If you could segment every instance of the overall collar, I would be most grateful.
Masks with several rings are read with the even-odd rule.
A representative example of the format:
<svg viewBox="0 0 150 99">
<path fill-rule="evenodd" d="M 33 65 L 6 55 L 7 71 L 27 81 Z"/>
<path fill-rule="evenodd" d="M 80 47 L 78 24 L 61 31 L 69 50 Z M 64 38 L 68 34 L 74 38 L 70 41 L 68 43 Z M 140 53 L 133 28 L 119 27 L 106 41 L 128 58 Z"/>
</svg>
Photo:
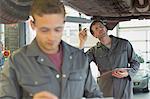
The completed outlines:
<svg viewBox="0 0 150 99">
<path fill-rule="evenodd" d="M 54 64 L 49 60 L 48 55 L 43 52 L 38 46 L 36 39 L 35 38 L 31 44 L 27 46 L 26 55 L 29 56 L 38 57 L 36 58 L 39 63 L 44 65 L 47 66 L 48 66 L 56 70 L 56 68 Z M 69 73 L 72 61 L 73 61 L 72 56 L 73 58 L 72 53 L 73 53 L 77 50 L 73 50 L 75 49 L 69 45 L 62 40 L 60 44 L 62 45 L 63 52 L 62 71 L 63 72 L 67 73 L 67 72 Z"/>
<path fill-rule="evenodd" d="M 109 36 L 111 39 L 111 46 L 110 50 L 115 48 L 118 43 L 118 42 L 117 38 L 112 35 L 109 35 Z M 98 48 L 108 48 L 100 42 L 99 42 L 96 44 Z"/>
</svg>

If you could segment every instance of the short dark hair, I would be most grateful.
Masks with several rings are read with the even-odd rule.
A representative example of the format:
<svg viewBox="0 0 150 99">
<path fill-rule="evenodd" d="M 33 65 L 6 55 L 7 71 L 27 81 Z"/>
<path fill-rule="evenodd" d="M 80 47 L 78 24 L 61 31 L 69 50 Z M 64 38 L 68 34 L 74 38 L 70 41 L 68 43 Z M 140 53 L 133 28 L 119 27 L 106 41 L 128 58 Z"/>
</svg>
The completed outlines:
<svg viewBox="0 0 150 99">
<path fill-rule="evenodd" d="M 97 20 L 95 20 L 91 23 L 90 28 L 90 32 L 93 36 L 94 33 L 92 29 L 92 26 L 96 24 L 96 23 L 100 23 L 104 26 L 106 27 L 105 23 L 103 21 Z"/>
<path fill-rule="evenodd" d="M 61 0 L 33 0 L 31 8 L 31 14 L 34 18 L 34 14 L 36 14 L 40 16 L 42 16 L 44 14 L 54 14 L 59 13 L 57 14 L 61 13 L 64 14 L 65 17 L 65 8 L 63 3 L 61 2 L 59 1 Z"/>
</svg>

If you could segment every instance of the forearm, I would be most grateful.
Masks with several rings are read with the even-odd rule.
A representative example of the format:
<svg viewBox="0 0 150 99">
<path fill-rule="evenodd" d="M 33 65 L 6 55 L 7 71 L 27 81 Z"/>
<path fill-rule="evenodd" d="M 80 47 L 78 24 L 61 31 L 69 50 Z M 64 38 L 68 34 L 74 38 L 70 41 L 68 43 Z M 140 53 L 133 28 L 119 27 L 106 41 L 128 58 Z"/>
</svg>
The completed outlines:
<svg viewBox="0 0 150 99">
<path fill-rule="evenodd" d="M 86 81 L 85 88 L 84 97 L 89 98 L 102 98 L 103 96 L 101 91 L 98 86 L 91 73 L 91 72 L 90 68 L 89 71 L 88 76 Z"/>
<path fill-rule="evenodd" d="M 130 62 L 130 68 L 132 68 L 128 70 L 128 73 L 131 80 L 137 72 L 139 68 L 140 64 L 139 62 L 134 60 L 131 64 Z"/>
<path fill-rule="evenodd" d="M 79 45 L 79 49 L 83 49 L 84 47 L 85 41 L 80 41 Z"/>
<path fill-rule="evenodd" d="M 139 68 L 140 64 L 137 56 L 133 49 L 132 45 L 128 42 L 127 48 L 129 49 L 127 49 L 128 53 L 128 63 L 130 64 L 130 68 L 132 68 L 128 70 L 128 72 L 129 76 L 128 76 L 131 80 L 137 72 Z"/>
</svg>

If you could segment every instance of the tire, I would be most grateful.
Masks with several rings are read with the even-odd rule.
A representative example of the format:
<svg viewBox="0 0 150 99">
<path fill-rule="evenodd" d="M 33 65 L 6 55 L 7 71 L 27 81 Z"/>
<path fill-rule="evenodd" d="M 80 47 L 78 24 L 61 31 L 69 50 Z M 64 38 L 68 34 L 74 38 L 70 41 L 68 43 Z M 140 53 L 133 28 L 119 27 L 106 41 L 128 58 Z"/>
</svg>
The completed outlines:
<svg viewBox="0 0 150 99">
<path fill-rule="evenodd" d="M 136 91 L 133 87 L 133 94 L 137 93 L 136 92 Z"/>
<path fill-rule="evenodd" d="M 0 24 L 9 24 L 21 22 L 27 20 L 29 15 L 30 9 L 31 3 L 32 3 L 31 1 L 33 0 L 26 0 L 26 2 L 19 2 L 15 0 L 0 0 Z"/>
<path fill-rule="evenodd" d="M 149 91 L 148 84 L 149 80 L 148 82 L 149 78 L 147 81 L 147 87 L 142 90 L 144 93 L 150 92 Z"/>
<path fill-rule="evenodd" d="M 145 93 L 149 92 L 149 91 L 148 87 L 147 87 L 143 89 L 144 94 Z"/>
</svg>

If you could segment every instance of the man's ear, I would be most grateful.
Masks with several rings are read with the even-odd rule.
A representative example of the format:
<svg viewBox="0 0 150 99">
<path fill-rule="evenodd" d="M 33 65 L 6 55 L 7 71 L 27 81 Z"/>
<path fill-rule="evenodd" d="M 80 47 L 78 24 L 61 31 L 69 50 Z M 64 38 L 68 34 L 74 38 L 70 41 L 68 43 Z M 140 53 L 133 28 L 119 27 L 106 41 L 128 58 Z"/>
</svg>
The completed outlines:
<svg viewBox="0 0 150 99">
<path fill-rule="evenodd" d="M 34 30 L 35 28 L 35 22 L 34 21 L 30 19 L 30 24 L 32 29 Z"/>
<path fill-rule="evenodd" d="M 107 26 L 104 26 L 104 30 L 107 34 L 108 30 L 106 27 Z"/>
</svg>

